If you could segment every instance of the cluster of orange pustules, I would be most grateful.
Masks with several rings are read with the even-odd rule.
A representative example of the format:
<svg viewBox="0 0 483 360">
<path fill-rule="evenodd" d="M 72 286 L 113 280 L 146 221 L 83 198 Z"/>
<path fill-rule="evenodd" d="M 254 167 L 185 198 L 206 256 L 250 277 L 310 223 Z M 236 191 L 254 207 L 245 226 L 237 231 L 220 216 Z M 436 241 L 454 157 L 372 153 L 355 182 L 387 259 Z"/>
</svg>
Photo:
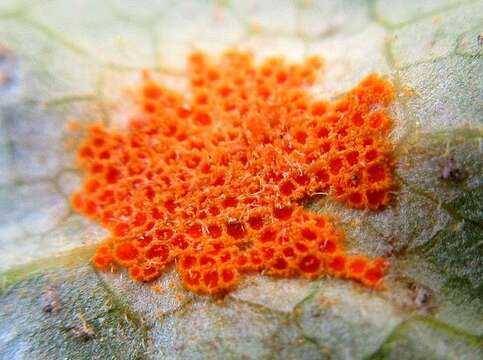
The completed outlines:
<svg viewBox="0 0 483 360">
<path fill-rule="evenodd" d="M 392 85 L 377 75 L 368 76 L 355 88 L 333 102 L 316 100 L 307 91 L 307 87 L 314 83 L 321 67 L 321 59 L 312 57 L 297 65 L 286 63 L 282 58 L 271 58 L 255 67 L 251 54 L 232 51 L 226 53 L 216 61 L 197 51 L 189 57 L 188 76 L 191 94 L 184 95 L 156 82 L 148 73 L 135 97 L 140 108 L 130 121 L 128 129 L 117 132 L 94 124 L 79 149 L 78 158 L 86 176 L 81 190 L 72 195 L 72 204 L 75 209 L 100 223 L 111 233 L 98 249 L 93 261 L 98 268 L 111 269 L 117 266 L 127 267 L 131 278 L 147 282 L 158 277 L 168 265 L 174 263 L 185 287 L 197 293 L 217 293 L 234 288 L 244 273 L 255 272 L 284 277 L 304 276 L 313 279 L 325 274 L 357 280 L 371 287 L 377 287 L 387 270 L 387 261 L 348 254 L 343 244 L 344 236 L 327 217 L 303 210 L 303 200 L 320 193 L 355 209 L 378 209 L 389 202 L 394 183 L 389 136 L 392 124 L 386 110 L 394 95 Z"/>
</svg>

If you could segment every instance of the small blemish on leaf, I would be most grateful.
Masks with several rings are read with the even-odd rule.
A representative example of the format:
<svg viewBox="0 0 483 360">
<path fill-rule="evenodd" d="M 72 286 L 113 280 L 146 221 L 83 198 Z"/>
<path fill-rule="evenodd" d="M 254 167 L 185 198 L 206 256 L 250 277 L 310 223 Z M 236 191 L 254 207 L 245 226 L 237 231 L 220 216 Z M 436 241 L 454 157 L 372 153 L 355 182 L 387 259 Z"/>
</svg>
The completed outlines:
<svg viewBox="0 0 483 360">
<path fill-rule="evenodd" d="M 405 85 L 404 87 L 403 85 L 402 91 L 403 95 L 407 97 L 411 97 L 415 96 L 415 92 L 413 88 L 407 85 Z"/>
<path fill-rule="evenodd" d="M 321 348 L 321 352 L 326 355 L 330 356 L 332 353 L 332 348 L 328 346 L 322 346 Z"/>
<path fill-rule="evenodd" d="M 444 160 L 442 166 L 440 178 L 444 180 L 455 182 L 461 182 L 466 179 L 467 173 L 463 167 L 459 164 L 457 162 L 454 157 L 450 157 Z"/>
<path fill-rule="evenodd" d="M 79 321 L 70 328 L 71 331 L 74 336 L 83 340 L 88 340 L 94 337 L 95 337 L 96 334 L 92 326 L 88 324 L 83 315 L 84 314 L 80 314 L 78 315 Z"/>
<path fill-rule="evenodd" d="M 151 290 L 158 293 L 163 293 L 165 289 L 161 286 L 159 285 L 153 285 L 152 287 L 151 285 Z"/>
<path fill-rule="evenodd" d="M 48 287 L 42 294 L 40 298 L 41 306 L 43 312 L 49 314 L 54 314 L 59 312 L 60 310 L 60 304 L 58 295 L 56 290 L 52 287 Z"/>
<path fill-rule="evenodd" d="M 18 74 L 18 65 L 17 58 L 12 50 L 4 46 L 0 45 L 0 94 L 4 91 L 8 91 L 12 90 L 14 86 L 17 82 Z"/>
<path fill-rule="evenodd" d="M 435 308 L 436 308 L 433 302 L 433 295 L 431 290 L 427 287 L 421 284 L 415 283 L 410 284 L 411 297 L 412 303 L 415 309 L 422 313 L 427 314 L 434 312 Z"/>
</svg>

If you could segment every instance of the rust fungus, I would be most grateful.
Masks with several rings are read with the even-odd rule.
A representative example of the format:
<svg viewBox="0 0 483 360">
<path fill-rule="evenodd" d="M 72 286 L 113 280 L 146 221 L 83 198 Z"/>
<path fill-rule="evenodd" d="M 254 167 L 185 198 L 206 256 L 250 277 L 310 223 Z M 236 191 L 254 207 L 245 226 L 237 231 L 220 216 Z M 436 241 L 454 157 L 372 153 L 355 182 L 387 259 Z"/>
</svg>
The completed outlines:
<svg viewBox="0 0 483 360">
<path fill-rule="evenodd" d="M 77 152 L 85 176 L 82 188 L 71 196 L 74 209 L 98 222 L 110 231 L 110 236 L 99 246 L 93 261 L 98 268 L 108 270 L 114 267 L 127 267 L 130 278 L 140 281 L 149 281 L 159 277 L 167 266 L 174 263 L 185 288 L 198 293 L 214 293 L 227 291 L 235 287 L 244 273 L 255 272 L 284 277 L 302 276 L 311 280 L 325 274 L 356 280 L 370 287 L 377 287 L 388 268 L 386 260 L 348 254 L 344 246 L 344 235 L 327 216 L 305 211 L 300 200 L 320 193 L 355 209 L 379 209 L 388 203 L 394 186 L 390 134 L 393 125 L 386 109 L 394 97 L 392 83 L 376 75 L 369 75 L 353 89 L 334 102 L 321 101 L 312 97 L 305 89 L 314 83 L 322 65 L 319 57 L 310 57 L 300 64 L 288 64 L 283 58 L 270 58 L 256 66 L 250 53 L 228 51 L 216 61 L 200 52 L 191 53 L 188 64 L 190 96 L 185 96 L 155 81 L 147 73 L 136 97 L 139 108 L 124 132 L 118 132 L 94 124 Z"/>
</svg>

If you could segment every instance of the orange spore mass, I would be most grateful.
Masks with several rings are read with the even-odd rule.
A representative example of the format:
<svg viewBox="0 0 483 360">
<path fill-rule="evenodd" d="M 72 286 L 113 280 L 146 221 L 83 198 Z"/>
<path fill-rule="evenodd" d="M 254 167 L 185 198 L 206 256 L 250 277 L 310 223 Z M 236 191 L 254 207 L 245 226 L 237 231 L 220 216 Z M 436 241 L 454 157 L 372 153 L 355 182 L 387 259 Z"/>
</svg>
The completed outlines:
<svg viewBox="0 0 483 360">
<path fill-rule="evenodd" d="M 191 93 L 185 96 L 156 82 L 147 74 L 136 96 L 139 108 L 124 133 L 94 125 L 79 148 L 78 157 L 85 176 L 83 187 L 72 196 L 72 206 L 109 230 L 111 234 L 98 249 L 93 261 L 98 268 L 127 267 L 130 277 L 139 281 L 149 281 L 159 277 L 168 264 L 175 263 L 185 288 L 198 293 L 217 293 L 234 289 L 243 273 L 258 272 L 276 276 L 316 278 L 323 274 L 357 280 L 370 287 L 377 287 L 388 268 L 385 260 L 349 255 L 345 252 L 343 232 L 333 225 L 329 217 L 303 210 L 302 201 L 316 194 L 324 194 L 350 207 L 360 209 L 379 209 L 388 203 L 394 186 L 389 133 L 393 124 L 386 110 L 394 95 L 392 85 L 377 75 L 370 75 L 356 87 L 337 100 L 330 102 L 314 99 L 305 89 L 316 81 L 322 62 L 317 57 L 309 58 L 302 64 L 287 64 L 282 58 L 271 58 L 256 67 L 250 54 L 230 51 L 216 61 L 198 51 L 190 56 L 188 71 Z"/>
</svg>

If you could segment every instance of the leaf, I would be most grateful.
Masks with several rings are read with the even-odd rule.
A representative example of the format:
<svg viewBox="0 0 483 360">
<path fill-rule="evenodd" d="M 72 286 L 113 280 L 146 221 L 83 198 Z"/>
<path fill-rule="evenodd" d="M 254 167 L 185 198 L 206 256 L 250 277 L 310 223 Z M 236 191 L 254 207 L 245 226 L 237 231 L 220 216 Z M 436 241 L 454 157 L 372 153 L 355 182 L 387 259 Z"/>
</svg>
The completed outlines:
<svg viewBox="0 0 483 360">
<path fill-rule="evenodd" d="M 137 316 L 132 314 L 113 299 L 89 266 L 83 266 L 61 271 L 48 271 L 37 274 L 9 288 L 9 290 L 2 293 L 1 302 L 2 343 L 1 354 L 3 358 L 22 358 L 31 357 L 40 359 L 56 357 L 69 358 L 117 358 L 121 353 L 123 358 L 140 358 L 144 352 L 144 347 L 146 327 Z M 87 334 L 92 330 L 92 336 Z"/>
<path fill-rule="evenodd" d="M 50 359 L 116 358 L 120 359 L 183 358 L 378 359 L 481 358 L 483 329 L 482 284 L 482 130 L 483 97 L 481 28 L 483 3 L 479 1 L 229 1 L 201 2 L 66 1 L 4 0 L 0 5 L 0 243 L 2 284 L 0 294 L 0 357 Z M 106 235 L 103 229 L 71 211 L 67 199 L 82 179 L 75 166 L 75 137 L 64 128 L 70 119 L 85 121 L 99 119 L 109 126 L 122 126 L 122 93 L 136 82 L 140 69 L 150 69 L 175 85 L 183 81 L 184 57 L 194 47 L 215 53 L 231 47 L 253 50 L 258 58 L 279 53 L 294 61 L 314 52 L 326 58 L 326 69 L 320 82 L 310 90 L 317 96 L 335 98 L 371 72 L 385 73 L 394 83 L 399 93 L 393 107 L 395 152 L 399 187 L 394 204 L 379 212 L 364 212 L 346 209 L 322 197 L 307 204 L 307 210 L 335 214 L 348 237 L 348 247 L 356 252 L 387 256 L 393 265 L 384 290 L 375 292 L 346 281 L 326 278 L 314 281 L 253 276 L 224 299 L 201 298 L 183 290 L 174 271 L 149 286 L 128 281 L 123 273 L 96 273 L 88 263 L 97 242 Z"/>
<path fill-rule="evenodd" d="M 373 359 L 426 359 L 430 353 L 432 358 L 479 358 L 482 354 L 482 339 L 460 331 L 429 318 L 421 317 L 416 317 L 400 324 L 389 337 L 378 352 L 371 357 Z M 424 342 L 419 341 L 421 336 L 425 337 L 428 341 Z"/>
<path fill-rule="evenodd" d="M 448 290 L 463 287 L 468 294 L 481 299 L 483 296 L 483 287 L 480 280 L 483 275 L 483 250 L 481 247 L 481 242 L 483 198 L 483 187 L 481 186 L 474 190 L 466 193 L 448 204 L 456 211 L 456 215 L 460 217 L 459 221 L 449 225 L 432 238 L 431 241 L 416 250 L 421 256 L 426 259 L 448 278 Z M 457 258 L 453 254 L 458 254 Z"/>
</svg>

